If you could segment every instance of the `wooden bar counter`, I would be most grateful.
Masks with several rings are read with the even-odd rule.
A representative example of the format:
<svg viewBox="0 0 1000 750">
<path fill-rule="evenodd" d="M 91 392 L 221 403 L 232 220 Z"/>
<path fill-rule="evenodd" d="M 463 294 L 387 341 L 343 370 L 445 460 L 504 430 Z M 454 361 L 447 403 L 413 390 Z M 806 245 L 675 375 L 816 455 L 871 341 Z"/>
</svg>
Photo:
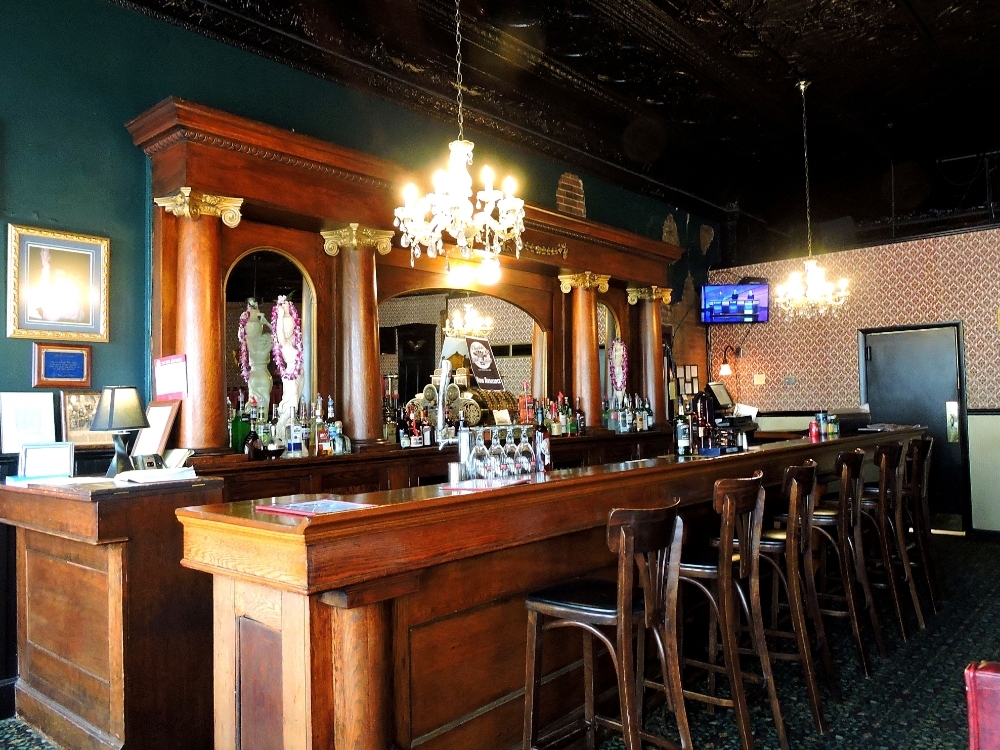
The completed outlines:
<svg viewBox="0 0 1000 750">
<path fill-rule="evenodd" d="M 767 484 L 779 483 L 784 467 L 813 457 L 824 471 L 832 468 L 837 452 L 920 435 L 920 428 L 811 442 L 806 439 L 770 444 L 743 454 L 713 458 L 678 459 L 672 456 L 553 472 L 526 485 L 464 495 L 448 494 L 435 485 L 342 497 L 372 507 L 305 519 L 255 512 L 252 501 L 177 510 L 184 531 L 184 566 L 214 574 L 215 628 L 215 750 L 258 748 L 364 750 L 403 748 L 505 750 L 519 742 L 524 699 L 525 593 L 564 578 L 606 570 L 615 563 L 604 542 L 607 514 L 613 507 L 651 507 L 679 495 L 691 515 L 703 511 L 715 479 L 763 471 Z M 582 706 L 580 639 L 557 636 L 545 648 L 542 724 L 559 719 Z M 301 495 L 270 500 L 277 504 L 318 497 Z"/>
<path fill-rule="evenodd" d="M 16 526 L 18 669 L 15 696 L 17 714 L 65 747 L 77 750 L 134 748 L 138 750 L 173 749 L 208 750 L 212 745 L 212 589 L 210 580 L 181 566 L 182 535 L 173 513 L 178 507 L 200 502 L 219 503 L 222 499 L 222 481 L 210 478 L 122 488 L 109 481 L 61 486 L 0 487 L 0 522 Z"/>
</svg>

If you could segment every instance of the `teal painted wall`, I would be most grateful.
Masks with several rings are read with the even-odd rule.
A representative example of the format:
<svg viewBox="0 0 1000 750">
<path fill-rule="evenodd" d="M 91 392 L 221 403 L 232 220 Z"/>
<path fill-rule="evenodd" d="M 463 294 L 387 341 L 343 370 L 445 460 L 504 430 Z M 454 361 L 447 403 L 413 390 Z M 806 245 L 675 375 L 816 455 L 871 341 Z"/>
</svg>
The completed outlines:
<svg viewBox="0 0 1000 750">
<path fill-rule="evenodd" d="M 106 236 L 111 238 L 111 292 L 110 343 L 94 345 L 94 387 L 114 383 L 148 385 L 149 331 L 149 174 L 145 157 L 131 142 L 123 124 L 167 96 L 173 95 L 423 169 L 443 160 L 447 142 L 455 137 L 455 127 L 100 0 L 0 0 L 0 14 L 6 34 L 0 48 L 0 230 L 5 238 L 7 222 Z M 488 161 L 499 174 L 514 173 L 527 201 L 552 208 L 557 179 L 568 168 L 584 177 L 589 218 L 657 238 L 671 206 L 618 188 L 552 160 L 497 142 L 472 130 L 478 165 Z M 30 340 L 0 339 L 0 390 L 27 390 L 30 386 Z M 6 300 L 6 274 L 0 280 Z"/>
</svg>

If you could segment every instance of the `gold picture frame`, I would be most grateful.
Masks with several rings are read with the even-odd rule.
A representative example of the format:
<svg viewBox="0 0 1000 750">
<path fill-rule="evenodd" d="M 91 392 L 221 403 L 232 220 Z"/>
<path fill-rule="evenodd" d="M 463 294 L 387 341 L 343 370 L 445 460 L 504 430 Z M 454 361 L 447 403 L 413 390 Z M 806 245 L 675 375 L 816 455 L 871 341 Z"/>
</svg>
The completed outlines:
<svg viewBox="0 0 1000 750">
<path fill-rule="evenodd" d="M 110 240 L 106 238 L 9 224 L 8 229 L 8 296 L 7 337 L 82 342 L 107 342 L 109 338 L 109 262 Z"/>
</svg>

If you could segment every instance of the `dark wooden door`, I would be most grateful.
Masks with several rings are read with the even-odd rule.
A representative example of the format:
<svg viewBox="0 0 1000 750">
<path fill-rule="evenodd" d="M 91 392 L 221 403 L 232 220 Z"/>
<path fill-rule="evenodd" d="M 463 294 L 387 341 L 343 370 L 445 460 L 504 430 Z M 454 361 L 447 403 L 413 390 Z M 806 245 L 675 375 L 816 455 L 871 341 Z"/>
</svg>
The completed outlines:
<svg viewBox="0 0 1000 750">
<path fill-rule="evenodd" d="M 929 488 L 930 509 L 937 527 L 953 528 L 960 519 L 963 528 L 970 529 L 971 509 L 969 493 L 964 371 L 964 353 L 961 324 L 946 324 L 888 329 L 873 329 L 859 332 L 861 371 L 861 402 L 869 404 L 873 422 L 925 425 L 934 440 Z"/>
<path fill-rule="evenodd" d="M 426 385 L 430 383 L 436 365 L 435 358 L 437 326 L 430 324 L 407 324 L 397 327 L 398 339 L 399 392 L 403 403 L 421 392 Z"/>
</svg>

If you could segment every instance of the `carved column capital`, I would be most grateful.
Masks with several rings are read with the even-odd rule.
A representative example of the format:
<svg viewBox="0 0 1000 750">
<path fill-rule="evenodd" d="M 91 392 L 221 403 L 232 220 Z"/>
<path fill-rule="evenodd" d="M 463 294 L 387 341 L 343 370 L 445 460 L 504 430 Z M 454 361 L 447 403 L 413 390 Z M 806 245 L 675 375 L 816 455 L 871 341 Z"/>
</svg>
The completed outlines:
<svg viewBox="0 0 1000 750">
<path fill-rule="evenodd" d="M 628 286 L 626 291 L 628 304 L 635 305 L 640 300 L 659 300 L 664 303 L 669 304 L 671 300 L 672 290 L 669 288 L 663 288 L 655 286 L 643 287 Z"/>
<path fill-rule="evenodd" d="M 218 216 L 227 227 L 234 228 L 241 222 L 241 209 L 244 199 L 206 194 L 188 187 L 181 187 L 176 194 L 154 199 L 154 203 L 175 216 L 188 218 L 195 220 L 203 216 Z"/>
<path fill-rule="evenodd" d="M 574 288 L 578 288 L 586 290 L 596 288 L 599 292 L 603 293 L 607 292 L 609 287 L 610 275 L 601 275 L 588 271 L 576 274 L 567 274 L 559 275 L 560 289 L 563 293 L 568 293 Z"/>
<path fill-rule="evenodd" d="M 345 228 L 334 230 L 322 231 L 321 234 L 324 239 L 324 251 L 331 256 L 337 256 L 342 248 L 358 249 L 360 247 L 374 247 L 380 255 L 387 255 L 391 250 L 394 231 L 388 230 L 380 230 L 361 226 L 357 223 L 351 223 Z"/>
</svg>

